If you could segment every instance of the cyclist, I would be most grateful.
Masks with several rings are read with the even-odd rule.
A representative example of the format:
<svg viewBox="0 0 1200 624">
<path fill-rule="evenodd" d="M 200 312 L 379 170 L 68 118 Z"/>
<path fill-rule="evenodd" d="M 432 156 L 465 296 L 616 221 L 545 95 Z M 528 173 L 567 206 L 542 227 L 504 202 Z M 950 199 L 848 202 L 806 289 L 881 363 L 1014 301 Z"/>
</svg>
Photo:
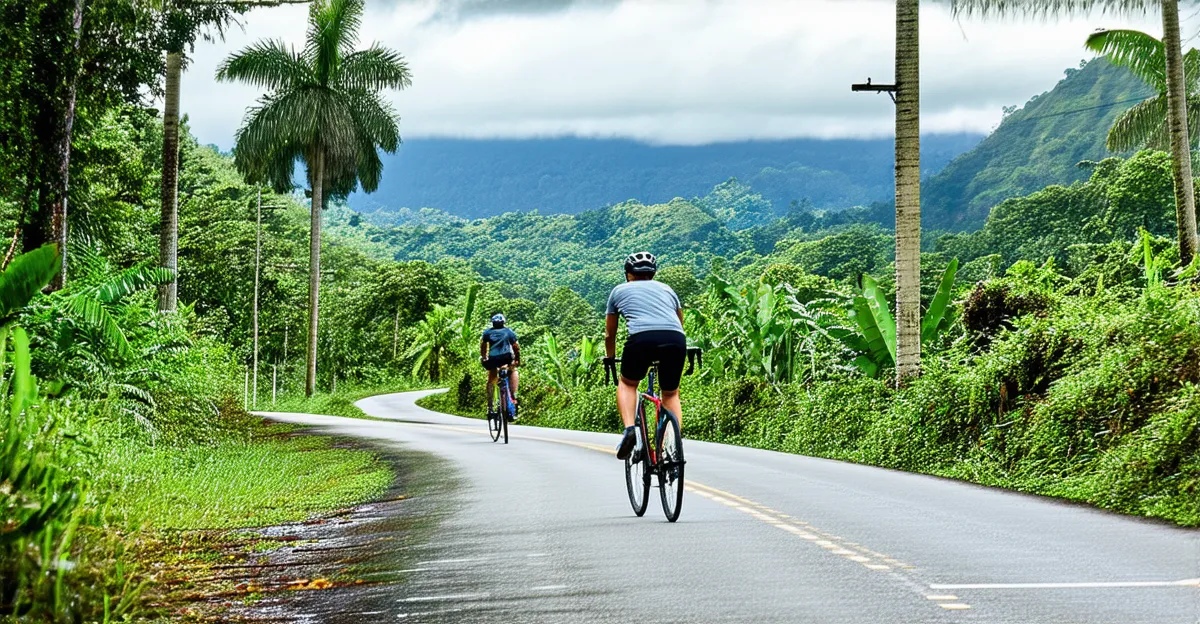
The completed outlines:
<svg viewBox="0 0 1200 624">
<path fill-rule="evenodd" d="M 623 351 L 617 395 L 617 404 L 625 429 L 623 437 L 617 447 L 617 458 L 623 460 L 628 457 L 637 443 L 635 416 L 639 385 L 653 363 L 658 361 L 658 376 L 664 407 L 682 418 L 679 391 L 687 349 L 681 304 L 677 295 L 667 284 L 653 280 L 658 268 L 656 258 L 648 252 L 636 252 L 627 257 L 624 264 L 626 282 L 615 287 L 607 300 L 605 350 L 609 362 L 614 358 L 619 317 L 625 317 L 628 335 Z"/>
<path fill-rule="evenodd" d="M 513 404 L 517 406 L 518 374 L 514 367 L 520 366 L 520 349 L 517 335 L 513 330 L 506 327 L 506 317 L 498 313 L 491 317 L 492 327 L 484 331 L 480 345 L 481 361 L 488 374 L 486 389 L 489 416 L 494 414 L 494 403 L 493 398 L 495 387 L 498 382 L 498 372 L 502 367 L 510 366 L 510 391 Z"/>
</svg>

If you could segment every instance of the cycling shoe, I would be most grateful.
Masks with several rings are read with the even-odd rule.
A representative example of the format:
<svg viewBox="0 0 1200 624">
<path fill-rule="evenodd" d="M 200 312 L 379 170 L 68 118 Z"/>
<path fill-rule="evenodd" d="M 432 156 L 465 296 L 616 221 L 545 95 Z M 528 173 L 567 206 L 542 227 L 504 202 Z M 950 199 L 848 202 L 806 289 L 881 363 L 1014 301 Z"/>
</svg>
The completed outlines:
<svg viewBox="0 0 1200 624">
<path fill-rule="evenodd" d="M 637 442 L 637 435 L 635 427 L 626 427 L 624 435 L 620 442 L 616 448 L 616 454 L 618 459 L 623 460 L 627 459 L 630 455 Z"/>
</svg>

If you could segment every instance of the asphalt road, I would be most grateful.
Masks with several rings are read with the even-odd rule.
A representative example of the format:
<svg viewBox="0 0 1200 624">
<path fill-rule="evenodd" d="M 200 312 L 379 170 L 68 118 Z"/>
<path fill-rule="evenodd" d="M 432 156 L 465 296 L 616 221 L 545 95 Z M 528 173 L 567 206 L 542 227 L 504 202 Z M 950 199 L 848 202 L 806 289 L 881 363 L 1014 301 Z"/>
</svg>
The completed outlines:
<svg viewBox="0 0 1200 624">
<path fill-rule="evenodd" d="M 687 489 L 679 522 L 665 523 L 655 489 L 645 518 L 635 518 L 628 505 L 622 466 L 612 454 L 617 435 L 513 426 L 510 445 L 491 443 L 484 422 L 428 412 L 413 404 L 424 392 L 371 397 L 358 403 L 366 413 L 392 422 L 291 414 L 268 414 L 273 419 L 312 425 L 334 434 L 372 438 L 438 457 L 439 486 L 429 490 L 444 511 L 429 543 L 416 554 L 392 606 L 370 612 L 381 621 L 468 622 L 693 622 L 934 623 L 951 622 L 1164 624 L 1200 622 L 1200 532 L 1044 499 L 947 480 L 820 459 L 687 440 Z M 346 621 L 375 621 L 355 615 Z"/>
</svg>

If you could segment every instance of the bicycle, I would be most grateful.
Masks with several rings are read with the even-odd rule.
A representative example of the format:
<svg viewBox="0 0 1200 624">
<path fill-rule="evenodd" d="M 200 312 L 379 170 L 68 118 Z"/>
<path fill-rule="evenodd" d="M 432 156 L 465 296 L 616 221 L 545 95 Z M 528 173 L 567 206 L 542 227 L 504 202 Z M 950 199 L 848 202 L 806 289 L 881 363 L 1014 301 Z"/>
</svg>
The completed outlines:
<svg viewBox="0 0 1200 624">
<path fill-rule="evenodd" d="M 516 417 L 516 405 L 512 402 L 509 386 L 510 366 L 504 366 L 498 369 L 500 409 L 495 411 L 489 411 L 487 417 L 491 437 L 494 443 L 503 435 L 504 443 L 508 444 L 509 439 L 508 430 L 508 423 Z"/>
<path fill-rule="evenodd" d="M 655 393 L 655 382 L 659 362 L 653 362 L 648 375 L 647 391 L 639 393 L 635 424 L 639 441 L 634 451 L 625 461 L 626 484 L 631 506 L 638 517 L 643 516 L 648 505 L 648 497 L 654 475 L 658 477 L 661 502 L 668 522 L 675 522 L 679 517 L 683 500 L 685 460 L 678 416 L 663 407 L 661 399 Z M 605 360 L 605 377 L 607 385 L 611 376 L 612 384 L 620 383 L 616 366 L 620 359 Z M 691 375 L 698 360 L 702 364 L 702 351 L 697 348 L 687 348 L 688 366 L 685 375 Z M 646 408 L 647 403 L 654 406 L 654 447 L 650 445 Z"/>
</svg>

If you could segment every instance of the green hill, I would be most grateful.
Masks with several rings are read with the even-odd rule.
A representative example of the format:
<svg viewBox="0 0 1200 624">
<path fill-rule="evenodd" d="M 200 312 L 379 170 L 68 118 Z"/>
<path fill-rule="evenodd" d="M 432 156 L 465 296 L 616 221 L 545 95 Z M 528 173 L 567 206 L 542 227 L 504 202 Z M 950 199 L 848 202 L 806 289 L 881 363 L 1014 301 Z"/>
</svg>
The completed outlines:
<svg viewBox="0 0 1200 624">
<path fill-rule="evenodd" d="M 1112 66 L 1104 59 L 1096 59 L 1077 69 L 1067 69 L 1065 77 L 1050 91 L 1034 97 L 1021 108 L 1008 115 L 994 132 L 972 150 L 958 157 L 922 186 L 922 210 L 925 227 L 957 230 L 974 229 L 982 225 L 992 207 L 1009 198 L 1025 195 L 1052 184 L 1067 184 L 1088 178 L 1090 171 L 1076 166 L 1080 161 L 1101 159 L 1110 155 L 1104 147 L 1107 131 L 1114 119 L 1140 99 L 1151 95 L 1150 88 L 1126 70 Z"/>
</svg>

